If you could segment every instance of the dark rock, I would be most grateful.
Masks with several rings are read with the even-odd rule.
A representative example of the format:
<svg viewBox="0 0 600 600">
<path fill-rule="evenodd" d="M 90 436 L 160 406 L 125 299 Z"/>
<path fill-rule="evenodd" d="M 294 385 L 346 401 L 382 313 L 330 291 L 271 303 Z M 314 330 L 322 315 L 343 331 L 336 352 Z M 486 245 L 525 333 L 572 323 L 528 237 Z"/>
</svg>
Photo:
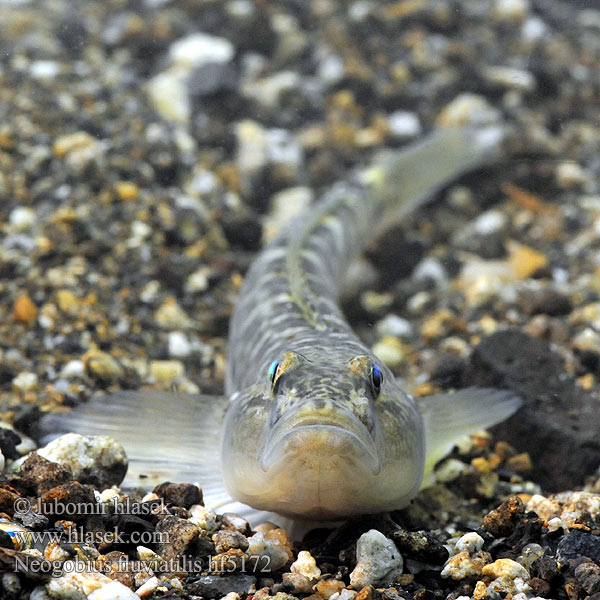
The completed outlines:
<svg viewBox="0 0 600 600">
<path fill-rule="evenodd" d="M 202 98 L 217 93 L 222 93 L 232 91 L 236 86 L 238 78 L 238 73 L 234 64 L 206 63 L 194 69 L 191 74 L 188 83 L 188 90 L 190 95 L 195 98 Z"/>
<path fill-rule="evenodd" d="M 384 232 L 373 245 L 369 245 L 365 253 L 369 259 L 384 275 L 387 281 L 395 281 L 408 276 L 423 257 L 425 253 L 425 242 L 419 238 L 400 232 L 396 227 Z"/>
<path fill-rule="evenodd" d="M 514 530 L 519 519 L 524 512 L 523 502 L 515 496 L 508 499 L 499 506 L 488 513 L 483 520 L 483 528 L 495 537 L 502 537 L 511 535 Z"/>
<path fill-rule="evenodd" d="M 496 435 L 521 450 L 528 452 L 535 466 L 533 477 L 548 491 L 575 488 L 600 465 L 600 444 L 597 433 L 600 429 L 600 413 L 597 409 L 597 401 L 590 393 L 577 386 L 575 380 L 565 369 L 563 358 L 553 351 L 547 342 L 531 337 L 517 330 L 507 330 L 495 333 L 483 339 L 475 349 L 463 380 L 463 384 L 507 388 L 512 390 L 524 400 L 524 405 L 513 417 L 495 427 Z"/>
<path fill-rule="evenodd" d="M 600 566 L 590 561 L 583 563 L 576 567 L 574 574 L 576 580 L 588 594 L 600 593 Z"/>
<path fill-rule="evenodd" d="M 399 528 L 387 533 L 388 537 L 394 542 L 403 556 L 432 564 L 443 564 L 448 558 L 448 552 L 440 540 L 431 533 L 427 531 L 418 531 L 410 532 Z"/>
<path fill-rule="evenodd" d="M 559 563 L 563 563 L 570 559 L 581 557 L 587 557 L 600 566 L 600 536 L 598 536 L 576 530 L 572 530 L 561 538 L 558 544 L 557 555 L 557 559 Z"/>
<path fill-rule="evenodd" d="M 15 447 L 21 443 L 21 439 L 15 431 L 6 427 L 0 427 L 0 450 L 5 457 L 11 459 L 15 459 L 19 457 L 19 454 Z"/>
<path fill-rule="evenodd" d="M 555 559 L 549 556 L 545 555 L 533 562 L 531 569 L 531 575 L 548 582 L 552 585 L 557 584 L 562 578 L 558 565 Z"/>
<path fill-rule="evenodd" d="M 0 511 L 8 514 L 13 516 L 15 509 L 15 503 L 20 497 L 19 495 L 11 491 L 4 488 L 0 488 Z"/>
<path fill-rule="evenodd" d="M 60 485 L 65 484 L 72 480 L 72 472 L 69 466 L 50 461 L 33 452 L 27 458 L 22 464 L 19 473 L 25 485 L 33 490 L 34 494 L 39 496 Z"/>
<path fill-rule="evenodd" d="M 153 489 L 154 493 L 161 497 L 168 503 L 177 506 L 188 508 L 195 504 L 202 504 L 203 500 L 202 496 L 202 492 L 196 485 L 184 483 L 178 483 L 164 482 Z"/>
<path fill-rule="evenodd" d="M 459 387 L 466 365 L 464 359 L 454 354 L 443 354 L 436 362 L 432 371 L 431 376 L 432 382 L 444 388 Z"/>
<path fill-rule="evenodd" d="M 133 565 L 129 564 L 129 559 L 125 553 L 118 551 L 111 551 L 103 556 L 103 573 L 112 579 L 117 581 L 131 588 L 135 588 L 135 573 Z"/>
<path fill-rule="evenodd" d="M 226 238 L 231 245 L 243 248 L 247 250 L 257 250 L 261 247 L 262 232 L 262 228 L 260 223 L 255 216 L 250 214 L 242 215 L 234 215 L 228 214 L 223 216 L 221 224 Z"/>
<path fill-rule="evenodd" d="M 225 552 L 230 549 L 238 549 L 245 550 L 249 547 L 248 539 L 244 535 L 237 531 L 221 530 L 214 535 L 216 552 L 220 553 Z"/>
<path fill-rule="evenodd" d="M 159 521 L 156 527 L 157 539 L 161 540 L 158 544 L 158 552 L 166 561 L 176 559 L 193 550 L 193 544 L 199 535 L 199 529 L 191 522 L 172 515 L 168 515 Z"/>
<path fill-rule="evenodd" d="M 537 597 L 549 598 L 550 596 L 551 587 L 549 583 L 543 579 L 535 577 L 529 580 L 529 584 Z"/>
<path fill-rule="evenodd" d="M 237 574 L 237 575 L 221 577 L 216 575 L 210 575 L 199 578 L 188 586 L 189 593 L 201 596 L 207 600 L 221 598 L 231 592 L 237 593 L 241 595 L 245 595 L 256 581 L 256 577 L 244 574 Z"/>
<path fill-rule="evenodd" d="M 90 486 L 82 484 L 76 481 L 67 483 L 56 486 L 41 495 L 40 500 L 40 511 L 50 519 L 71 520 L 76 522 L 80 522 L 87 519 L 88 515 L 101 514 L 101 508 L 96 501 L 93 488 Z"/>
<path fill-rule="evenodd" d="M 528 315 L 545 314 L 552 316 L 566 315 L 570 313 L 572 309 L 572 303 L 568 297 L 551 288 L 543 288 L 545 289 L 533 291 L 527 290 L 520 293 L 518 301 L 523 311 Z"/>
</svg>

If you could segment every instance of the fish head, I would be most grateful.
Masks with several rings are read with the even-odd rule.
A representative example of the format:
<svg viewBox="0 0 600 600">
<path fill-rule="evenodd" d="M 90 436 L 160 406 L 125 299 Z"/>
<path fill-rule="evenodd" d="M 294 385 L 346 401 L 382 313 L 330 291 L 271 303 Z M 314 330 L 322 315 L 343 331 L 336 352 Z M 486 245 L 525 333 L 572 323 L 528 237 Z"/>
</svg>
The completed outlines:
<svg viewBox="0 0 600 600">
<path fill-rule="evenodd" d="M 391 373 L 371 356 L 361 355 L 341 358 L 335 355 L 310 357 L 289 350 L 271 364 L 265 378 L 268 384 L 244 391 L 233 398 L 225 422 L 222 458 L 225 484 L 233 498 L 262 510 L 269 510 L 297 519 L 327 520 L 340 519 L 356 514 L 372 513 L 401 508 L 417 493 L 423 475 L 424 447 L 422 419 L 413 402 L 398 386 Z"/>
</svg>

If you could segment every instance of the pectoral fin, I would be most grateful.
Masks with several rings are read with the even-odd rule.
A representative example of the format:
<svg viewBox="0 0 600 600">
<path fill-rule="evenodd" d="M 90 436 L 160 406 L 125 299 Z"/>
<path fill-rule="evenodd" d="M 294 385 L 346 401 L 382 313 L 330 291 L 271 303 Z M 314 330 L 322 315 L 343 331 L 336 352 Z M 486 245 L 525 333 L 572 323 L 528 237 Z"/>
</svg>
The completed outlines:
<svg viewBox="0 0 600 600">
<path fill-rule="evenodd" d="M 418 399 L 418 406 L 424 418 L 425 428 L 425 445 L 426 451 L 424 487 L 430 484 L 431 471 L 437 462 L 450 452 L 452 448 L 460 438 L 503 421 L 515 412 L 521 405 L 521 400 L 512 391 L 473 387 L 460 390 L 453 393 L 434 395 Z"/>
<path fill-rule="evenodd" d="M 222 483 L 220 457 L 223 423 L 229 398 L 217 396 L 194 395 L 156 391 L 122 392 L 106 396 L 97 396 L 69 412 L 48 414 L 42 419 L 41 426 L 43 432 L 54 437 L 65 432 L 75 432 L 84 435 L 101 435 L 113 437 L 123 445 L 129 460 L 129 468 L 122 487 L 140 487 L 151 488 L 162 481 L 196 482 L 202 487 L 207 504 L 227 501 L 229 497 Z"/>
</svg>

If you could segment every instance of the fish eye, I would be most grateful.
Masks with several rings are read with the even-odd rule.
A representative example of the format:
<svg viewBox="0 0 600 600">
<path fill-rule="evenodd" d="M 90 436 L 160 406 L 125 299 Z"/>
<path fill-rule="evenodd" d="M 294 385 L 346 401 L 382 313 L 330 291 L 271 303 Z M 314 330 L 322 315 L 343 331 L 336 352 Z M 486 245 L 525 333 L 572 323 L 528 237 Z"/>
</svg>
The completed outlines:
<svg viewBox="0 0 600 600">
<path fill-rule="evenodd" d="M 381 370 L 377 365 L 373 365 L 370 372 L 371 380 L 371 384 L 376 397 L 380 392 L 381 386 L 383 382 L 383 374 Z"/>
<path fill-rule="evenodd" d="M 272 391 L 275 392 L 275 387 L 278 379 L 277 375 L 279 368 L 280 361 L 275 358 L 270 365 L 268 371 L 268 377 L 271 383 L 272 387 Z"/>
</svg>

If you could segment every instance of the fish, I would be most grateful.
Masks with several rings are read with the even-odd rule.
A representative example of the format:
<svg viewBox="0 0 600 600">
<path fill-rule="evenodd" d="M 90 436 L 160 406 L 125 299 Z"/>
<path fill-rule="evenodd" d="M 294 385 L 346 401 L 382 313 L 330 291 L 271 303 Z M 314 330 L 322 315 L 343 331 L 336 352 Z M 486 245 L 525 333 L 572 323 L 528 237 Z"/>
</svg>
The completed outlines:
<svg viewBox="0 0 600 600">
<path fill-rule="evenodd" d="M 421 398 L 412 397 L 381 359 L 357 337 L 346 320 L 338 302 L 348 268 L 382 224 L 395 222 L 419 206 L 435 191 L 459 175 L 498 158 L 507 129 L 500 123 L 437 131 L 419 143 L 377 157 L 373 163 L 332 186 L 314 206 L 291 223 L 259 253 L 246 274 L 230 320 L 225 387 L 223 396 L 179 394 L 155 391 L 123 392 L 96 398 L 67 413 L 48 416 L 45 429 L 112 436 L 123 444 L 131 462 L 125 486 L 150 481 L 149 477 L 197 481 L 203 489 L 207 506 L 222 507 L 233 501 L 247 507 L 247 515 L 276 514 L 292 520 L 335 521 L 358 515 L 386 512 L 406 507 L 422 488 L 431 483 L 433 468 L 464 435 L 492 426 L 515 413 L 522 401 L 511 391 L 474 387 Z"/>
</svg>

